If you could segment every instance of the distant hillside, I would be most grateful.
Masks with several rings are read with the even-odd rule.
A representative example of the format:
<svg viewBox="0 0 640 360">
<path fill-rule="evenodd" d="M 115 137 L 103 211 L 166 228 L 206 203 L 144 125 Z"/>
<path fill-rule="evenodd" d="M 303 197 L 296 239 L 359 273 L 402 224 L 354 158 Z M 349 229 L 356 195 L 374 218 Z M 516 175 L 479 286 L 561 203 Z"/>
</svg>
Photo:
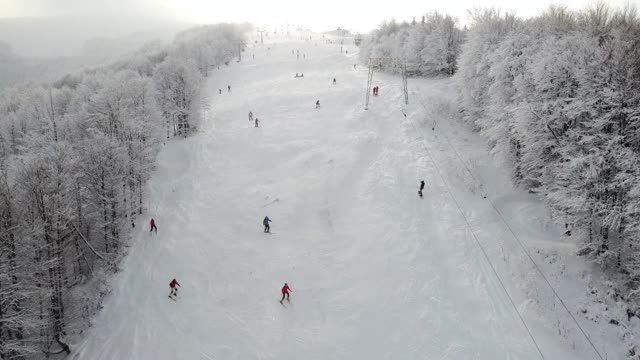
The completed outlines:
<svg viewBox="0 0 640 360">
<path fill-rule="evenodd" d="M 115 17 L 105 16 L 99 17 L 4 18 L 0 18 L 0 40 L 10 45 L 16 55 L 28 57 L 48 57 L 94 55 L 85 53 L 87 49 L 97 50 L 102 46 L 95 46 L 100 43 L 110 50 L 115 50 L 121 53 L 127 52 L 154 38 L 171 39 L 174 34 L 190 26 L 190 24 L 154 19 L 145 19 L 128 16 L 121 16 Z"/>
</svg>

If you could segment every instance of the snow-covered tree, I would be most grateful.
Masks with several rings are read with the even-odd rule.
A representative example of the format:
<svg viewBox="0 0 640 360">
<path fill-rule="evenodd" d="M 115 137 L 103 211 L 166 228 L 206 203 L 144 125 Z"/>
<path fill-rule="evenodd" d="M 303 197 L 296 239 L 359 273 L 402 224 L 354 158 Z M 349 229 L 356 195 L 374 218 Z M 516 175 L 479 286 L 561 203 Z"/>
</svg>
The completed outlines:
<svg viewBox="0 0 640 360">
<path fill-rule="evenodd" d="M 243 41 L 246 26 L 225 24 L 209 27 L 201 27 L 181 33 L 171 45 L 152 43 L 107 65 L 64 76 L 51 84 L 25 84 L 0 91 L 0 359 L 50 358 L 52 354 L 72 351 L 66 340 L 67 335 L 88 325 L 88 318 L 97 311 L 100 300 L 109 291 L 104 284 L 105 269 L 114 270 L 128 239 L 130 229 L 138 223 L 145 204 L 144 189 L 153 169 L 159 146 L 176 132 L 184 134 L 196 124 L 201 110 L 203 78 L 209 65 L 228 61 L 232 55 L 228 52 Z M 96 291 L 79 292 L 73 290 L 79 284 Z"/>
</svg>

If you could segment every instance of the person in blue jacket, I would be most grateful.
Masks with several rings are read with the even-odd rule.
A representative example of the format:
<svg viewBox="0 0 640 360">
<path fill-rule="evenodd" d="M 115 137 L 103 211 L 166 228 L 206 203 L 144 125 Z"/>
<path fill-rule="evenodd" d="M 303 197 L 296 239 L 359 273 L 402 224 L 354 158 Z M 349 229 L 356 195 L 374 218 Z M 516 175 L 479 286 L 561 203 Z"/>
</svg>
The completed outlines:
<svg viewBox="0 0 640 360">
<path fill-rule="evenodd" d="M 265 216 L 264 220 L 263 221 L 264 229 L 264 233 L 269 233 L 270 231 L 270 227 L 269 222 L 273 222 L 267 217 L 269 216 Z"/>
</svg>

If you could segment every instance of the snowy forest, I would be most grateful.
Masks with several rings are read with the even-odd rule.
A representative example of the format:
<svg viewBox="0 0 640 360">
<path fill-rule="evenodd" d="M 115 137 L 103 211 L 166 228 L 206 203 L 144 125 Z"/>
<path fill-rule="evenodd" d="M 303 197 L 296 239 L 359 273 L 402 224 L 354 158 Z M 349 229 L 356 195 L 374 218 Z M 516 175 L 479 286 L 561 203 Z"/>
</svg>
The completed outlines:
<svg viewBox="0 0 640 360">
<path fill-rule="evenodd" d="M 393 20 L 383 23 L 380 28 L 373 31 L 369 40 L 364 45 L 363 49 L 360 53 L 360 60 L 367 64 L 370 58 L 385 71 L 400 72 L 399 62 L 390 60 L 399 60 L 406 65 L 407 74 L 415 76 L 419 75 L 424 76 L 453 75 L 457 69 L 457 62 L 463 37 L 463 33 L 454 17 L 434 12 L 423 15 L 419 24 L 415 19 L 410 23 L 404 22 L 400 24 Z"/>
<path fill-rule="evenodd" d="M 221 24 L 193 28 L 178 34 L 172 44 L 152 43 L 108 65 L 69 74 L 50 84 L 29 83 L 6 89 L 0 95 L 0 359 L 23 359 L 71 351 L 64 337 L 84 331 L 109 289 L 105 280 L 118 269 L 118 263 L 126 251 L 131 230 L 138 226 L 146 226 L 149 219 L 141 217 L 147 195 L 144 190 L 154 166 L 156 156 L 162 144 L 175 136 L 185 135 L 197 128 L 203 109 L 203 79 L 216 67 L 223 66 L 237 55 L 238 41 L 243 41 L 251 26 Z"/>
<path fill-rule="evenodd" d="M 572 11 L 560 6 L 550 7 L 537 17 L 526 19 L 492 9 L 470 12 L 470 25 L 459 28 L 455 19 L 435 13 L 411 23 L 385 22 L 365 45 L 362 60 L 374 57 L 399 59 L 420 75 L 453 75 L 458 87 L 459 105 L 465 119 L 486 138 L 495 158 L 511 172 L 514 182 L 544 197 L 555 219 L 564 228 L 564 235 L 579 244 L 579 254 L 598 264 L 616 280 L 618 290 L 634 309 L 640 304 L 640 151 L 640 21 L 634 8 L 614 9 L 600 3 L 580 11 Z"/>
</svg>

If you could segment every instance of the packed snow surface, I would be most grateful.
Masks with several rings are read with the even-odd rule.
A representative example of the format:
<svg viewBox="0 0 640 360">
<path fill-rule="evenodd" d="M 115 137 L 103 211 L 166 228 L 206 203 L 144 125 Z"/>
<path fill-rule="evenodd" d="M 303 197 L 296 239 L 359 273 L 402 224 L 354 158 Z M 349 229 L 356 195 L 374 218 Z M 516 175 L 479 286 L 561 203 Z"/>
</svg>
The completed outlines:
<svg viewBox="0 0 640 360">
<path fill-rule="evenodd" d="M 542 304 L 555 302 L 551 293 L 535 277 L 536 273 L 489 202 L 493 202 L 523 241 L 541 247 L 556 243 L 557 232 L 536 197 L 510 187 L 508 175 L 499 170 L 476 135 L 454 123 L 455 112 L 448 80 L 409 80 L 410 105 L 404 105 L 401 78 L 376 73 L 373 84 L 380 86 L 380 96 L 372 97 L 368 110 L 364 110 L 367 68 L 357 63 L 355 52 L 341 53 L 339 44 L 326 44 L 321 39 L 311 42 L 293 41 L 251 46 L 243 55 L 243 61 L 213 71 L 208 81 L 209 109 L 195 136 L 166 143 L 148 190 L 147 215 L 156 219 L 159 233 L 151 235 L 146 224 L 140 225 L 112 289 L 85 340 L 74 348 L 74 359 L 453 359 L 538 359 L 542 358 L 505 291 L 509 293 L 546 359 L 597 359 L 559 309 L 547 312 Z M 176 302 L 168 298 L 170 280 L 175 277 L 181 285 Z M 280 289 L 286 281 L 292 289 L 291 302 L 280 303 Z M 267 215 L 272 219 L 271 234 L 263 234 L 262 219 Z M 423 200 L 417 195 L 418 181 L 426 180 Z M 258 129 L 248 118 L 249 110 L 260 120 Z M 294 78 L 295 72 L 304 73 L 304 78 Z M 300 60 L 291 51 L 300 49 Z"/>
</svg>

